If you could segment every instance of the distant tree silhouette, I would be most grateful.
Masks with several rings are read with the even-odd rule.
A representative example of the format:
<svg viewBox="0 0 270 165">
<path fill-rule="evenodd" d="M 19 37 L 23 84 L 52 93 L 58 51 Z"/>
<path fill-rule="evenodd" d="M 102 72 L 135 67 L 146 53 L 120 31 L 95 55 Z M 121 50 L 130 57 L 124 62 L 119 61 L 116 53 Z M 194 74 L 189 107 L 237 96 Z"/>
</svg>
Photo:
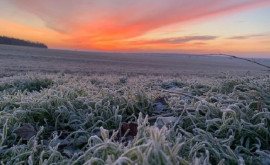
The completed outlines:
<svg viewBox="0 0 270 165">
<path fill-rule="evenodd" d="M 25 40 L 13 38 L 4 36 L 0 36 L 0 44 L 11 45 L 26 46 L 32 47 L 43 48 L 48 48 L 45 44 L 37 42 L 33 42 Z"/>
</svg>

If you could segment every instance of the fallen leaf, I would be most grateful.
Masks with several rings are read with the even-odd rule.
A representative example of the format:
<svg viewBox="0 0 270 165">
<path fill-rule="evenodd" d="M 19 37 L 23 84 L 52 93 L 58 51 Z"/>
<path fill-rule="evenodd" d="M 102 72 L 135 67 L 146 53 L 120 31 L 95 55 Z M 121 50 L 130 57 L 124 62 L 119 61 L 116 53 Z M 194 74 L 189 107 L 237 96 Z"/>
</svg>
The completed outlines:
<svg viewBox="0 0 270 165">
<path fill-rule="evenodd" d="M 166 96 L 161 96 L 163 97 L 160 96 L 156 98 L 154 102 L 155 103 L 161 103 L 163 105 L 168 105 Z"/>
<path fill-rule="evenodd" d="M 162 97 L 160 97 L 156 98 L 153 105 L 154 111 L 155 112 L 159 113 L 160 112 L 164 110 L 168 109 L 169 105 L 168 107 L 168 104 L 166 100 L 166 97 L 164 96 Z"/>
<path fill-rule="evenodd" d="M 123 141 L 127 141 L 125 142 L 133 140 L 134 136 L 138 135 L 137 134 L 137 127 L 138 127 L 137 123 L 128 123 L 124 122 L 122 123 L 121 124 L 121 129 L 118 133 L 117 136 L 117 140 L 121 140 L 119 139 L 123 138 Z M 128 134 L 127 132 L 128 130 Z M 125 134 L 125 138 L 124 136 Z"/>
<path fill-rule="evenodd" d="M 14 132 L 24 140 L 28 140 L 32 137 L 36 135 L 37 133 L 35 129 L 32 125 L 28 123 L 24 123 L 23 125 L 22 123 L 22 126 L 16 130 Z"/>
<path fill-rule="evenodd" d="M 136 123 L 129 123 L 129 128 L 130 130 L 129 135 L 134 136 L 138 135 L 137 134 L 137 130 L 138 124 Z"/>
</svg>

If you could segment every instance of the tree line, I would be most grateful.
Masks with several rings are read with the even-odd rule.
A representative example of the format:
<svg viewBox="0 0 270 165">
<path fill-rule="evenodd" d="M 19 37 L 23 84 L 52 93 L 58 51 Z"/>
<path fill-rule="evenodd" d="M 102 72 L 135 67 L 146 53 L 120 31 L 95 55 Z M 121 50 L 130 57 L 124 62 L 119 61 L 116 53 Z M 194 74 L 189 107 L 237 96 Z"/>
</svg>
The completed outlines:
<svg viewBox="0 0 270 165">
<path fill-rule="evenodd" d="M 42 43 L 37 42 L 33 42 L 25 40 L 13 38 L 4 36 L 0 36 L 0 44 L 10 45 L 25 46 L 33 47 L 42 48 L 48 48 L 47 45 L 46 45 Z"/>
</svg>

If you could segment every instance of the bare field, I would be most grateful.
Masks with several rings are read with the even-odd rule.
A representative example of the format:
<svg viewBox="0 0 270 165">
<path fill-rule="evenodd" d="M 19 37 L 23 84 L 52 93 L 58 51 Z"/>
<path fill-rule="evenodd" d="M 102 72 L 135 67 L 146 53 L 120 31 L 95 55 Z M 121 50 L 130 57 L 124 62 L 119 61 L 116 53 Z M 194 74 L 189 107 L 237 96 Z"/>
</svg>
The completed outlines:
<svg viewBox="0 0 270 165">
<path fill-rule="evenodd" d="M 246 75 L 247 73 L 251 75 L 263 75 L 268 73 L 264 68 L 248 62 L 226 57 L 203 56 L 171 54 L 154 54 L 149 53 L 145 54 L 127 53 L 112 53 L 90 52 L 85 52 L 61 50 L 42 49 L 13 46 L 0 45 L 0 73 L 3 76 L 12 74 L 31 72 L 56 73 L 70 73 L 74 74 L 90 75 L 94 73 L 101 74 L 118 74 L 123 75 L 127 74 L 136 75 L 184 75 L 207 76 L 217 76 L 224 72 L 228 73 L 231 75 Z M 270 65 L 270 59 L 256 59 L 262 62 Z"/>
</svg>

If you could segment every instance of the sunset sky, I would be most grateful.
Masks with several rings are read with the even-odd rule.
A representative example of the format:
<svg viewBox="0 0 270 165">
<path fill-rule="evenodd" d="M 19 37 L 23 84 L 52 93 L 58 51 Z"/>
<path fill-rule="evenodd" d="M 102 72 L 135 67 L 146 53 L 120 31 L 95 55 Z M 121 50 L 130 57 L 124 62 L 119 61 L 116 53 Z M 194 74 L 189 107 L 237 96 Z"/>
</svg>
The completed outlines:
<svg viewBox="0 0 270 165">
<path fill-rule="evenodd" d="M 210 53 L 229 53 L 243 56 L 262 57 L 270 57 L 270 0 L 0 0 L 0 35 L 9 36 L 34 41 L 43 42 L 51 48 L 84 50 L 105 51 L 142 52 L 166 52 L 189 53 L 197 53 L 201 54 Z"/>
</svg>

